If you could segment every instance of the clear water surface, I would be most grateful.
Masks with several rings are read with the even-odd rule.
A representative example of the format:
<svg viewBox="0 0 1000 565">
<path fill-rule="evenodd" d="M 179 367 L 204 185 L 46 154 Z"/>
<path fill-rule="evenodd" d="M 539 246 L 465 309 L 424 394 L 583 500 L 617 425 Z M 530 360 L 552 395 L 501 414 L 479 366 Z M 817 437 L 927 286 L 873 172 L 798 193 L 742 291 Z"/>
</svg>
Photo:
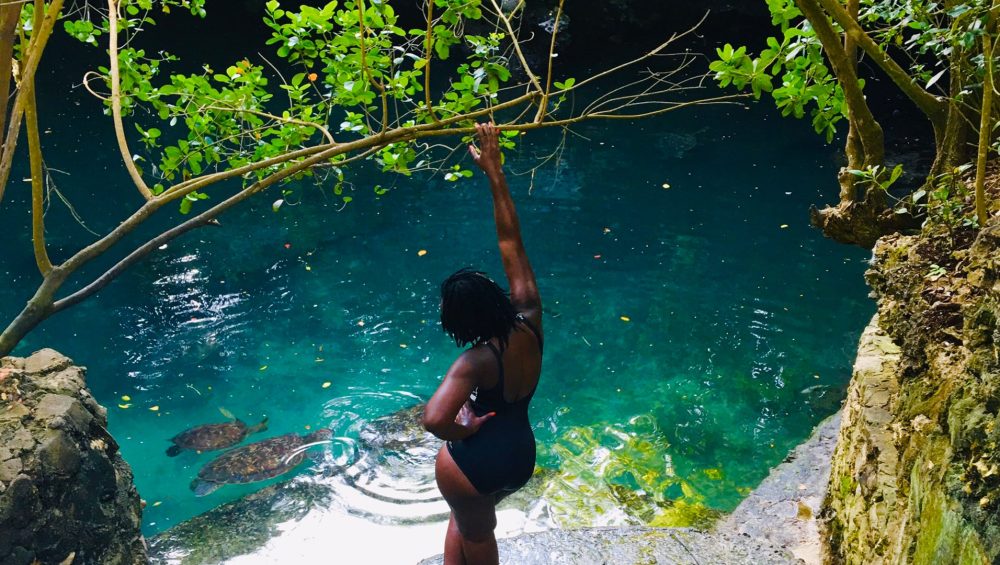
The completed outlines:
<svg viewBox="0 0 1000 565">
<path fill-rule="evenodd" d="M 559 159 L 541 166 L 533 180 L 522 174 L 556 145 L 558 133 L 534 133 L 509 161 L 509 177 L 546 307 L 547 344 L 544 374 L 531 410 L 540 446 L 539 465 L 551 470 L 579 464 L 595 471 L 587 480 L 610 481 L 633 488 L 662 488 L 664 497 L 691 499 L 721 511 L 731 509 L 820 419 L 833 412 L 847 382 L 856 340 L 872 309 L 862 279 L 866 253 L 825 240 L 808 225 L 807 207 L 834 197 L 836 148 L 822 144 L 803 123 L 783 120 L 763 105 L 705 107 L 639 123 L 596 123 L 579 126 Z M 273 196 L 263 196 L 222 218 L 222 227 L 201 229 L 156 252 L 93 299 L 48 321 L 18 349 L 19 354 L 53 346 L 89 368 L 89 385 L 108 410 L 110 423 L 147 505 L 142 529 L 150 535 L 260 486 L 229 486 L 205 498 L 195 498 L 187 486 L 209 455 L 164 456 L 168 437 L 195 424 L 219 421 L 222 406 L 251 424 L 267 414 L 271 429 L 257 438 L 327 426 L 337 435 L 353 437 L 364 423 L 428 398 L 457 352 L 438 325 L 438 282 L 459 267 L 472 266 L 502 277 L 494 236 L 489 196 L 482 178 L 456 185 L 428 176 L 391 180 L 391 193 L 376 199 L 370 187 L 387 179 L 364 169 L 354 179 L 354 201 L 346 208 L 326 190 L 301 190 L 301 202 L 272 211 Z M 102 233 L 113 226 L 121 206 L 138 205 L 108 134 L 110 125 L 85 97 L 44 98 L 53 110 L 44 126 L 48 160 L 59 187 L 89 227 Z M 0 271 L 15 284 L 0 288 L 0 314 L 8 321 L 38 282 L 26 237 L 27 184 L 14 183 L 0 214 L 7 231 Z M 56 259 L 92 238 L 59 203 L 52 203 L 50 237 Z M 627 461 L 655 476 L 608 469 L 625 437 L 633 439 Z"/>
</svg>

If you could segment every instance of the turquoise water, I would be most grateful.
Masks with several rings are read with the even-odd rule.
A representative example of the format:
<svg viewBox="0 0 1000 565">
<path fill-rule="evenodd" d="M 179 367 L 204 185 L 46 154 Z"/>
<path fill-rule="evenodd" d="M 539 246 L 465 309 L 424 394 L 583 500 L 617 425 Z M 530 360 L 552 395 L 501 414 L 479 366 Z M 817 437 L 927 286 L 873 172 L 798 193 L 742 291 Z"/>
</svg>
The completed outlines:
<svg viewBox="0 0 1000 565">
<path fill-rule="evenodd" d="M 868 253 L 826 241 L 808 225 L 807 205 L 828 201 L 835 193 L 836 148 L 823 145 L 805 124 L 782 120 L 762 106 L 702 108 L 636 124 L 600 123 L 581 125 L 558 161 L 546 163 L 533 178 L 522 174 L 553 148 L 560 135 L 535 132 L 508 162 L 524 235 L 545 302 L 547 345 L 543 379 L 532 407 L 542 467 L 557 469 L 621 457 L 672 481 L 660 482 L 638 472 L 597 473 L 585 480 L 607 480 L 729 510 L 825 416 L 833 412 L 849 377 L 856 339 L 872 310 L 861 276 Z M 436 177 L 394 178 L 391 193 L 377 199 L 370 188 L 386 179 L 362 168 L 354 179 L 355 199 L 347 208 L 323 190 L 302 190 L 300 201 L 273 213 L 268 195 L 223 217 L 223 227 L 204 229 L 176 241 L 121 277 L 97 297 L 52 319 L 25 341 L 19 355 L 44 346 L 58 349 L 89 368 L 89 385 L 103 405 L 147 506 L 142 527 L 149 535 L 261 486 L 228 486 L 205 498 L 195 498 L 187 486 L 210 455 L 164 456 L 168 438 L 194 424 L 222 421 L 221 406 L 252 424 L 267 414 L 271 429 L 257 438 L 327 426 L 338 436 L 355 437 L 365 422 L 428 398 L 457 352 L 437 325 L 438 282 L 459 267 L 474 266 L 501 278 L 488 193 L 481 179 L 456 185 Z M 107 120 L 67 106 L 46 123 L 49 166 L 73 172 L 55 179 L 89 227 L 102 233 L 113 225 L 118 203 L 138 204 L 109 140 Z M 0 289 L 0 315 L 9 320 L 37 282 L 28 240 L 19 228 L 27 224 L 25 185 L 14 183 L 0 216 L 8 231 L 0 271 L 15 284 Z M 54 258 L 93 238 L 56 202 L 49 213 Z M 622 435 L 642 440 L 635 454 L 620 446 Z M 59 116 L 76 120 L 61 132 Z M 93 140 L 68 135 L 84 128 Z"/>
</svg>

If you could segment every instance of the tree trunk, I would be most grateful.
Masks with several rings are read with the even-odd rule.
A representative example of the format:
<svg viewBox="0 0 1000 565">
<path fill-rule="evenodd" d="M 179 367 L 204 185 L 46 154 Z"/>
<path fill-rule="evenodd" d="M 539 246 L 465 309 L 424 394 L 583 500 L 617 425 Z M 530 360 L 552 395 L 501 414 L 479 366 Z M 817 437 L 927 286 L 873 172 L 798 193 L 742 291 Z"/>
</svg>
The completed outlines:
<svg viewBox="0 0 1000 565">
<path fill-rule="evenodd" d="M 950 173 L 958 166 L 969 161 L 971 155 L 972 123 L 978 123 L 978 116 L 969 116 L 966 109 L 956 101 L 965 86 L 964 78 L 969 71 L 965 58 L 969 55 L 967 51 L 956 47 L 951 58 L 949 73 L 949 91 L 951 95 L 947 110 L 947 120 L 942 131 L 935 131 L 936 154 L 928 178 L 929 182 L 940 175 Z"/>
<path fill-rule="evenodd" d="M 6 126 L 8 103 L 10 95 L 10 86 L 12 78 L 12 60 L 14 43 L 16 39 L 15 29 L 18 22 L 22 4 L 12 3 L 0 5 L 0 103 L 2 103 L 2 111 L 0 111 L 0 136 L 2 136 Z M 0 140 L 5 144 L 7 140 Z"/>
<path fill-rule="evenodd" d="M 845 152 L 847 159 L 847 169 L 863 169 L 865 159 L 864 150 L 858 130 L 858 125 L 853 116 L 848 115 L 849 127 L 845 145 Z M 857 198 L 856 179 L 854 175 L 842 170 L 839 176 L 841 190 L 840 195 L 840 203 L 852 202 Z M 857 73 L 857 44 L 849 35 L 844 33 L 844 50 L 851 68 Z M 847 0 L 847 9 L 852 18 L 856 20 L 859 12 L 859 0 Z"/>
<path fill-rule="evenodd" d="M 868 187 L 862 192 L 858 190 L 857 178 L 848 170 L 884 165 L 884 132 L 874 117 L 862 93 L 857 73 L 856 38 L 848 35 L 842 40 L 817 0 L 796 0 L 797 5 L 812 25 L 844 93 L 850 127 L 846 149 L 850 165 L 839 172 L 840 200 L 837 206 L 811 210 L 812 223 L 823 231 L 824 235 L 842 243 L 854 244 L 870 248 L 880 236 L 893 231 L 893 227 L 887 224 L 897 220 L 883 215 L 887 207 L 887 198 L 882 190 Z"/>
<path fill-rule="evenodd" d="M 838 35 L 826 14 L 815 0 L 796 0 L 796 4 L 812 25 L 843 91 L 849 114 L 856 125 L 855 129 L 864 152 L 863 164 L 867 166 L 882 165 L 884 160 L 884 135 L 881 127 L 872 114 L 863 96 L 855 69 L 856 61 L 852 63 Z"/>
<path fill-rule="evenodd" d="M 33 297 L 29 300 L 25 307 L 0 335 L 0 358 L 9 355 L 24 337 L 52 314 L 55 294 L 65 281 L 68 273 L 57 267 L 51 271 L 45 278 Z"/>
<path fill-rule="evenodd" d="M 983 38 L 984 76 L 981 108 L 975 184 L 975 202 L 976 214 L 979 226 L 985 227 L 988 219 L 988 214 L 985 191 L 985 183 L 986 163 L 988 155 L 991 136 L 992 116 L 992 98 L 994 85 L 992 69 L 993 56 L 992 43 L 992 36 L 996 28 L 995 22 L 991 18 L 988 22 Z"/>
<path fill-rule="evenodd" d="M 841 4 L 841 0 L 808 0 L 812 3 L 818 2 L 844 30 L 871 58 L 889 77 L 898 88 L 928 117 L 936 133 L 944 128 L 946 121 L 946 103 L 925 90 L 871 38 Z"/>
</svg>

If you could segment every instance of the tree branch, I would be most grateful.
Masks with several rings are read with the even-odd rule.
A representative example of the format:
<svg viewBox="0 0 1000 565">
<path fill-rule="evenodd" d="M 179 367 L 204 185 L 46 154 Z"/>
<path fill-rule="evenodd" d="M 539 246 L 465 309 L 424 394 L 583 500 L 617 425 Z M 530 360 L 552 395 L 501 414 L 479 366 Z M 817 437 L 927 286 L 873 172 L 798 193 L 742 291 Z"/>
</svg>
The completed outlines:
<svg viewBox="0 0 1000 565">
<path fill-rule="evenodd" d="M 299 125 L 305 127 L 311 127 L 319 130 L 326 139 L 328 143 L 332 145 L 336 143 L 332 135 L 326 127 L 318 123 L 295 119 L 296 118 L 287 118 L 263 111 L 250 109 L 240 109 L 210 105 L 199 107 L 199 110 L 213 110 L 236 113 L 247 113 L 271 119 L 279 122 Z"/>
<path fill-rule="evenodd" d="M 912 77 L 885 52 L 878 45 L 850 15 L 839 0 L 818 0 L 821 5 L 844 30 L 847 35 L 870 56 L 873 60 L 920 110 L 928 117 L 936 131 L 944 131 L 947 112 L 947 102 L 932 95 L 917 84 Z M 811 4 L 817 1 L 809 0 Z"/>
<path fill-rule="evenodd" d="M 52 0 L 39 27 L 31 31 L 32 35 L 26 50 L 25 61 L 21 69 L 21 83 L 33 83 L 36 72 L 48 40 L 52 32 L 63 4 L 63 0 Z M 11 111 L 7 131 L 4 140 L 2 156 L 0 156 L 0 202 L 1 204 L 12 166 L 14 152 L 16 148 L 18 136 L 26 102 L 24 90 L 19 90 Z"/>
<path fill-rule="evenodd" d="M 109 47 L 111 94 L 112 113 L 117 142 L 125 166 L 134 184 L 142 196 L 147 200 L 152 198 L 153 194 L 143 179 L 136 166 L 128 145 L 124 129 L 122 116 L 118 41 L 118 0 L 108 0 L 109 16 Z"/>
<path fill-rule="evenodd" d="M 993 64 L 993 56 L 992 35 L 995 31 L 996 26 L 991 9 L 983 35 L 983 49 L 985 73 L 984 79 L 980 120 L 975 185 L 975 207 L 979 226 L 985 227 L 988 219 L 988 215 L 985 192 L 985 174 L 991 134 L 992 116 L 992 101 L 994 85 L 992 68 Z"/>
<path fill-rule="evenodd" d="M 559 30 L 559 26 L 563 11 L 564 0 L 559 0 L 559 2 L 555 18 L 548 55 L 548 63 L 546 83 L 535 119 L 536 123 L 544 120 L 547 109 L 549 95 L 551 87 L 555 53 L 556 42 Z"/>
<path fill-rule="evenodd" d="M 359 35 L 360 61 L 363 78 L 367 78 L 370 83 L 379 91 L 382 105 L 382 110 L 381 131 L 384 133 L 388 128 L 388 103 L 386 90 L 383 84 L 375 79 L 373 75 L 366 65 L 366 53 L 365 42 L 366 28 L 364 20 L 365 14 L 364 0 L 358 0 L 359 22 Z"/>
<path fill-rule="evenodd" d="M 510 37 L 519 60 L 530 81 L 539 93 L 545 92 L 538 79 L 532 71 L 525 58 L 520 45 L 520 41 L 515 32 L 509 18 L 504 13 L 501 6 L 497 4 L 497 0 L 490 0 L 495 10 L 498 17 L 503 23 Z M 521 0 L 518 5 L 518 7 L 525 1 Z"/>
<path fill-rule="evenodd" d="M 32 212 L 32 236 L 33 248 L 36 264 L 41 274 L 45 276 L 53 269 L 46 249 L 44 215 L 44 178 L 42 154 L 37 117 L 37 105 L 34 84 L 22 83 L 22 88 L 26 95 L 25 116 L 29 154 L 31 178 Z"/>
<path fill-rule="evenodd" d="M 431 100 L 430 87 L 431 77 L 430 73 L 431 67 L 433 30 L 433 6 L 434 0 L 426 0 L 427 4 L 426 16 L 427 20 L 427 27 L 425 45 L 424 83 L 425 104 L 429 115 L 434 123 L 438 122 L 438 118 L 435 114 Z"/>
<path fill-rule="evenodd" d="M 836 31 L 816 0 L 795 0 L 798 7 L 813 26 L 816 36 L 820 41 L 842 88 L 850 113 L 854 118 L 858 126 L 857 130 L 865 153 L 865 164 L 880 165 L 884 160 L 884 136 L 881 127 L 873 116 L 861 91 L 859 80 Z"/>
<path fill-rule="evenodd" d="M 676 41 L 686 36 L 695 32 L 707 18 L 710 12 L 706 11 L 703 17 L 691 27 L 683 32 L 671 34 L 671 37 L 653 49 L 641 56 L 611 68 L 590 76 L 583 80 L 576 82 L 572 87 L 559 92 L 567 92 L 578 89 L 594 81 L 617 72 L 635 64 L 648 59 L 661 53 L 670 45 Z"/>
<path fill-rule="evenodd" d="M 10 85 L 12 77 L 12 54 L 16 36 L 15 32 L 21 8 L 20 4 L 2 4 L 0 8 L 0 105 L 0 134 L 2 134 L 6 125 L 6 120 L 10 91 Z"/>
</svg>

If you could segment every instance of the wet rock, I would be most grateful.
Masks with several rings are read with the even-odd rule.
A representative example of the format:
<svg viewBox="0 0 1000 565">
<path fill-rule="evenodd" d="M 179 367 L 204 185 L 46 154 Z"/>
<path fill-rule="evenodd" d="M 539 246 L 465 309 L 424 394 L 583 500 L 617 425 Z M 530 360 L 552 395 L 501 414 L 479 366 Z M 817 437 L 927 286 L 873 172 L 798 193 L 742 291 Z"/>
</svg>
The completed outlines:
<svg viewBox="0 0 1000 565">
<path fill-rule="evenodd" d="M 72 365 L 72 361 L 55 350 L 45 348 L 24 359 L 20 365 L 26 373 L 32 374 L 38 376 L 42 376 L 55 371 L 66 368 Z"/>
<path fill-rule="evenodd" d="M 1000 503 L 995 494 L 1000 487 L 1000 418 L 998 414 L 1000 383 L 1000 227 L 995 221 L 980 230 L 953 230 L 929 221 L 919 235 L 891 235 L 879 240 L 866 278 L 878 303 L 878 312 L 863 334 L 847 399 L 821 518 L 828 542 L 826 560 L 838 563 L 1000 563 Z M 927 276 L 934 264 L 945 271 L 939 276 Z"/>
<path fill-rule="evenodd" d="M 45 472 L 54 475 L 65 478 L 73 477 L 80 466 L 80 453 L 73 440 L 62 433 L 54 433 L 43 440 L 37 452 L 38 458 Z"/>
<path fill-rule="evenodd" d="M 59 394 L 46 394 L 41 399 L 35 409 L 34 417 L 39 420 L 50 420 L 50 427 L 58 429 L 65 425 L 70 425 L 77 431 L 83 432 L 87 431 L 94 416 L 75 398 Z"/>
<path fill-rule="evenodd" d="M 70 366 L 62 370 L 54 373 L 47 374 L 44 378 L 38 379 L 37 383 L 39 387 L 45 390 L 60 394 L 76 395 L 80 395 L 81 391 L 85 387 L 84 374 L 84 369 L 76 366 Z M 90 397 L 89 392 L 84 395 Z"/>
<path fill-rule="evenodd" d="M 16 458 L 14 459 L 10 459 L 0 462 L 0 482 L 9 483 L 19 474 L 23 467 L 21 460 Z"/>
<path fill-rule="evenodd" d="M 712 533 L 682 528 L 637 528 L 589 528 L 574 530 L 554 530 L 524 535 L 514 538 L 498 540 L 500 563 L 522 565 L 547 565 L 552 563 L 597 564 L 640 564 L 655 563 L 685 565 L 716 564 L 739 565 L 786 565 L 800 562 L 785 551 L 762 540 L 728 533 Z M 440 556 L 419 562 L 421 565 L 439 565 L 443 560 Z"/>
<path fill-rule="evenodd" d="M 0 370 L 5 370 L 0 386 L 5 403 L 0 406 L 0 501 L 0 563 L 87 564 L 129 565 L 147 562 L 145 544 L 140 532 L 141 511 L 139 497 L 132 483 L 131 470 L 118 453 L 117 445 L 106 430 L 106 411 L 97 404 L 85 387 L 84 370 L 54 350 L 43 350 L 27 358 L 0 358 Z"/>
<path fill-rule="evenodd" d="M 808 564 L 820 564 L 821 541 L 815 516 L 819 513 L 829 479 L 831 460 L 841 422 L 840 412 L 821 422 L 807 441 L 795 448 L 783 462 L 739 505 L 735 511 L 717 526 L 717 531 L 765 539 L 775 545 L 786 548 L 794 555 Z"/>
<path fill-rule="evenodd" d="M 18 428 L 10 437 L 6 444 L 14 453 L 26 451 L 33 449 L 36 443 L 35 439 L 27 429 L 22 428 Z"/>
</svg>

